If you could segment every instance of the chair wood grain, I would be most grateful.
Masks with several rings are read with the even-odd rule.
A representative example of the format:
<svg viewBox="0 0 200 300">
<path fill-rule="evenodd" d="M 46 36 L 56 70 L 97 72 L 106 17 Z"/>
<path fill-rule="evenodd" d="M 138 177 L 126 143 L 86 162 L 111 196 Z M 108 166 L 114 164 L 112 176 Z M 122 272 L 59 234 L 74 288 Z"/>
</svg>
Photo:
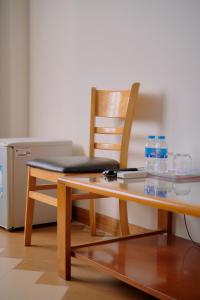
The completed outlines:
<svg viewBox="0 0 200 300">
<path fill-rule="evenodd" d="M 96 90 L 96 100 L 95 115 L 99 117 L 125 118 L 126 116 L 127 110 L 130 94 L 130 90 L 124 91 L 112 91 L 100 90 Z"/>
<path fill-rule="evenodd" d="M 128 153 L 128 149 L 132 124 L 135 110 L 136 102 L 138 95 L 140 83 L 134 83 L 131 88 L 131 90 L 120 91 L 116 91 L 96 90 L 95 86 L 92 89 L 91 99 L 91 103 L 90 146 L 90 155 L 92 158 L 95 154 L 95 150 L 103 150 L 120 151 L 120 168 L 127 168 Z M 120 119 L 124 121 L 124 126 L 121 128 L 111 128 L 105 127 L 101 128 L 96 126 L 96 117 L 111 118 L 116 118 Z M 127 210 L 127 206 L 126 202 L 119 201 L 120 221 L 121 227 L 121 231 L 122 235 L 126 235 L 129 233 L 128 220 Z M 95 134 L 118 134 L 122 135 L 121 142 L 120 144 L 104 143 L 95 142 Z M 96 233 L 95 225 L 94 200 L 93 198 L 90 207 L 90 221 L 92 225 L 92 234 Z"/>
<path fill-rule="evenodd" d="M 119 162 L 121 168 L 127 167 L 128 148 L 132 123 L 134 115 L 136 101 L 138 97 L 138 94 L 140 83 L 134 83 L 131 88 L 131 90 L 97 90 L 94 86 L 91 90 L 91 102 L 90 125 L 90 132 L 89 157 L 95 157 L 96 151 L 118 151 L 120 156 Z M 67 174 L 63 173 L 55 172 L 36 168 L 29 168 L 27 194 L 27 204 L 25 222 L 25 245 L 31 245 L 32 224 L 34 205 L 34 201 L 41 201 L 47 204 L 57 206 L 57 199 L 46 195 L 37 191 L 42 190 L 51 189 L 57 185 L 57 180 Z M 122 235 L 127 235 L 129 232 L 128 224 L 127 207 L 126 202 L 119 201 L 121 231 Z M 106 118 L 117 118 L 123 121 L 123 127 L 109 127 L 105 126 L 101 127 L 96 125 L 96 119 L 101 117 Z M 95 203 L 94 195 L 89 199 L 88 199 L 86 194 L 85 199 L 90 201 L 90 216 L 91 234 L 96 235 L 96 226 Z M 121 136 L 121 143 L 96 142 L 95 138 L 98 135 L 105 136 L 112 135 L 116 135 Z M 36 185 L 36 179 L 43 179 L 56 184 Z M 84 199 L 84 194 L 76 198 Z M 76 199 L 75 194 L 73 199 Z"/>
<path fill-rule="evenodd" d="M 25 221 L 26 219 L 25 225 L 25 229 L 24 240 L 25 246 L 27 246 L 31 245 L 32 226 L 33 220 L 34 209 L 35 201 L 30 196 L 30 191 L 34 191 L 36 186 L 36 178 L 31 176 L 30 173 L 30 168 L 28 168 L 28 175 L 27 192 L 27 196 L 25 216 Z"/>
<path fill-rule="evenodd" d="M 111 127 L 95 127 L 95 134 L 107 134 L 118 135 L 122 135 L 123 133 L 123 128 Z"/>
</svg>

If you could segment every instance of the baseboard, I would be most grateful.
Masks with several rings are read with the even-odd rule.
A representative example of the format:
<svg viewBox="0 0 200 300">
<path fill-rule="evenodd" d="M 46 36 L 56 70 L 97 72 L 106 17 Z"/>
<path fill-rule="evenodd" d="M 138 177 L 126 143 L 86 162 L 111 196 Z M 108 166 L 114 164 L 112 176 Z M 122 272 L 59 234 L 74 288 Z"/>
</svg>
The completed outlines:
<svg viewBox="0 0 200 300">
<path fill-rule="evenodd" d="M 99 229 L 105 232 L 109 233 L 113 235 L 119 235 L 120 233 L 120 227 L 119 220 L 99 213 L 96 213 L 96 223 L 97 229 Z M 72 212 L 72 216 L 73 220 L 75 220 L 87 225 L 89 225 L 89 211 L 86 209 L 75 206 L 73 206 Z M 148 232 L 149 230 L 147 229 L 133 224 L 129 224 L 130 233 L 133 234 Z"/>
</svg>

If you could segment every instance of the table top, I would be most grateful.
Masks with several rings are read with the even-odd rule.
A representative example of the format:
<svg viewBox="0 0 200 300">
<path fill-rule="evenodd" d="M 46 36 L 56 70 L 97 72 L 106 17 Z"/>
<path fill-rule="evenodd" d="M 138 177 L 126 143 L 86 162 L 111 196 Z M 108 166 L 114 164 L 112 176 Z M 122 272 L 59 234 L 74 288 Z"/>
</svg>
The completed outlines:
<svg viewBox="0 0 200 300">
<path fill-rule="evenodd" d="M 85 175 L 67 176 L 59 179 L 59 183 L 63 183 L 67 186 L 85 191 L 94 193 L 110 197 L 116 197 L 122 200 L 126 200 L 154 207 L 173 212 L 185 214 L 200 217 L 200 181 L 174 182 L 156 178 L 157 177 L 150 177 L 134 179 L 116 180 L 108 181 L 104 176 L 96 174 L 92 174 L 90 175 Z"/>
</svg>

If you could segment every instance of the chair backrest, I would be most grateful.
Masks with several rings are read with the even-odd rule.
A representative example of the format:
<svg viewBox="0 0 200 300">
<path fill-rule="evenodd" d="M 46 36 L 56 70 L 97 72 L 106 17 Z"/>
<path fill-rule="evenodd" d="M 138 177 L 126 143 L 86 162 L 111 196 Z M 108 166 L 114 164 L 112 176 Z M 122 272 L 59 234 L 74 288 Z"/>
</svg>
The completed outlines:
<svg viewBox="0 0 200 300">
<path fill-rule="evenodd" d="M 120 151 L 120 160 L 119 160 L 121 168 L 127 167 L 128 151 L 130 136 L 131 129 L 135 108 L 135 104 L 138 97 L 138 93 L 140 84 L 138 83 L 134 83 L 131 88 L 131 90 L 116 91 L 102 90 L 98 90 L 94 87 L 92 88 L 91 95 L 91 107 L 90 130 L 90 157 L 94 157 L 96 149 L 101 150 L 107 150 Z M 96 126 L 96 117 L 111 118 L 117 118 L 123 120 L 123 127 L 104 127 Z M 96 142 L 95 139 L 95 135 L 121 135 L 121 143 L 117 143 L 119 144 Z"/>
</svg>

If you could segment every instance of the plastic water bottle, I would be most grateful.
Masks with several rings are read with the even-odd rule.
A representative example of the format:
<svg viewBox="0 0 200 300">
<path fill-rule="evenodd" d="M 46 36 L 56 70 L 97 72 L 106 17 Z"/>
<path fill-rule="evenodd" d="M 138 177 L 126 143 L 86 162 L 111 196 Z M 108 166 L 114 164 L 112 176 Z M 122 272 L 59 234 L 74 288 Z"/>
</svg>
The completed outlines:
<svg viewBox="0 0 200 300">
<path fill-rule="evenodd" d="M 148 172 L 153 172 L 155 167 L 156 150 L 155 152 L 155 150 L 156 140 L 154 135 L 150 135 L 146 138 L 148 138 L 147 142 L 145 146 L 145 168 L 147 171 Z"/>
<path fill-rule="evenodd" d="M 166 141 L 165 136 L 161 135 L 163 136 L 158 136 L 158 138 L 157 142 L 155 146 L 156 150 L 156 154 L 155 169 L 156 172 L 161 173 L 167 172 L 168 168 L 167 166 L 168 160 L 168 146 Z"/>
<path fill-rule="evenodd" d="M 2 173 L 3 169 L 1 165 L 0 166 L 0 200 L 3 196 L 3 174 Z"/>
</svg>

